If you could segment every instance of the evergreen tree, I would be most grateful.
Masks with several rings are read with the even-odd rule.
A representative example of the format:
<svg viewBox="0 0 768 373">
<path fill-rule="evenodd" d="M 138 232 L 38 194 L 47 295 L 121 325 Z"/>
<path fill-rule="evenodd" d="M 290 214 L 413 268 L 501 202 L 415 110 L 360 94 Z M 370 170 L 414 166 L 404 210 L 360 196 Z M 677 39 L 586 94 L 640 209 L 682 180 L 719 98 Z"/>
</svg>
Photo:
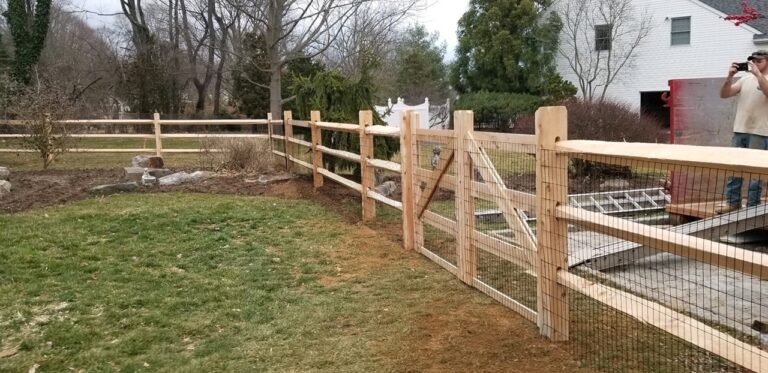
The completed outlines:
<svg viewBox="0 0 768 373">
<path fill-rule="evenodd" d="M 270 97 L 269 86 L 270 80 L 269 65 L 266 59 L 266 52 L 264 38 L 254 33 L 246 35 L 245 52 L 244 57 L 239 61 L 233 75 L 233 98 L 236 102 L 240 111 L 253 118 L 266 118 L 270 106 L 269 101 Z M 287 66 L 284 76 L 281 80 L 283 86 L 282 91 L 286 96 L 290 97 L 295 95 L 292 90 L 295 81 L 301 77 L 310 79 L 317 74 L 326 69 L 322 64 L 307 57 L 292 60 Z M 283 106 L 283 110 L 293 110 L 294 106 L 291 100 Z"/>
<path fill-rule="evenodd" d="M 14 45 L 15 55 L 12 72 L 15 79 L 24 84 L 29 84 L 32 79 L 32 71 L 38 62 L 45 43 L 50 21 L 51 0 L 36 0 L 34 12 L 29 9 L 27 0 L 8 0 L 8 8 L 3 14 L 7 21 Z"/>
<path fill-rule="evenodd" d="M 406 31 L 405 37 L 396 49 L 396 64 L 397 68 L 395 82 L 395 95 L 399 96 L 412 103 L 418 103 L 428 96 L 434 101 L 442 100 L 448 97 L 447 67 L 443 61 L 445 53 L 445 46 L 438 45 L 438 33 L 429 34 L 423 25 L 414 25 Z"/>
<path fill-rule="evenodd" d="M 372 110 L 374 95 L 370 75 L 364 70 L 363 76 L 358 80 L 352 80 L 335 71 L 324 71 L 311 78 L 301 77 L 296 79 L 291 89 L 296 95 L 294 111 L 294 118 L 309 119 L 312 110 L 320 110 L 323 121 L 347 123 L 359 123 L 359 110 Z M 334 131 L 323 131 L 322 143 L 326 146 L 359 154 L 359 134 Z M 376 137 L 374 141 L 374 156 L 379 159 L 390 159 L 399 148 L 399 141 L 388 138 Z M 328 156 L 324 157 L 325 167 L 330 170 L 337 170 L 341 168 L 355 167 L 354 172 L 356 176 L 360 175 L 359 165 Z M 385 124 L 374 111 L 374 124 L 383 125 Z"/>
<path fill-rule="evenodd" d="M 457 58 L 451 73 L 451 82 L 456 90 L 462 93 L 485 91 L 496 92 L 525 93 L 554 97 L 575 94 L 575 88 L 560 77 L 555 68 L 555 54 L 557 50 L 558 36 L 562 24 L 557 14 L 548 11 L 553 0 L 470 0 L 470 8 L 459 20 Z"/>
</svg>

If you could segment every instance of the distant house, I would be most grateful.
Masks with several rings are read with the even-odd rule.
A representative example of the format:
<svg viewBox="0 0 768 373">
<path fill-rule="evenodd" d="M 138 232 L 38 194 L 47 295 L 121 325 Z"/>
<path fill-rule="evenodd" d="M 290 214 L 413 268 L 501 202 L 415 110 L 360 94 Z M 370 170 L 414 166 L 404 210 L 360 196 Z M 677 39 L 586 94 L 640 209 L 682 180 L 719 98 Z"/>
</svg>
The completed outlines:
<svg viewBox="0 0 768 373">
<path fill-rule="evenodd" d="M 623 70 L 617 80 L 608 88 L 607 97 L 613 100 L 627 103 L 643 112 L 662 112 L 661 94 L 669 89 L 668 81 L 674 79 L 711 78 L 725 77 L 730 63 L 746 61 L 747 56 L 757 49 L 768 49 L 768 19 L 761 19 L 737 26 L 732 22 L 724 20 L 725 15 L 742 13 L 740 0 L 632 0 L 637 14 L 647 9 L 651 17 L 650 32 L 636 51 L 633 66 Z M 593 32 L 595 40 L 593 49 L 610 47 L 610 40 L 605 41 L 605 25 L 595 25 Z M 575 83 L 577 79 L 564 57 L 558 57 L 558 70 L 565 79 Z M 766 1 L 749 1 L 753 4 L 761 5 L 760 10 L 765 11 Z"/>
</svg>

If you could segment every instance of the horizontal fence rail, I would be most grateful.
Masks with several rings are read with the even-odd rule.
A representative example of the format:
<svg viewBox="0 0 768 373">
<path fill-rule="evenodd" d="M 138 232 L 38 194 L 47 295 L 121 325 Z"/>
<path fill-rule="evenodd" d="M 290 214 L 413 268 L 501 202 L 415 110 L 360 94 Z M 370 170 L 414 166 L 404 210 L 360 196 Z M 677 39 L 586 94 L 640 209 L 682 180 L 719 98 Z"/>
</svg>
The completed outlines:
<svg viewBox="0 0 768 373">
<path fill-rule="evenodd" d="M 72 138 L 89 139 L 134 139 L 155 140 L 154 152 L 160 157 L 164 153 L 173 153 L 177 154 L 186 153 L 221 152 L 221 149 L 170 149 L 162 147 L 162 139 L 204 139 L 208 138 L 227 139 L 269 139 L 269 134 L 201 133 L 162 133 L 162 126 L 207 126 L 232 125 L 236 126 L 251 125 L 265 125 L 270 128 L 275 125 L 283 124 L 283 120 L 261 119 L 224 119 L 190 120 L 163 119 L 156 113 L 153 119 L 137 119 L 115 120 L 110 119 L 90 120 L 63 120 L 53 121 L 53 123 L 65 125 L 78 126 L 133 125 L 153 125 L 153 133 L 149 134 L 103 133 L 69 133 L 65 135 Z M 64 152 L 79 153 L 137 153 L 146 152 L 148 148 L 70 148 Z M 30 125 L 33 121 L 15 120 L 0 121 L 0 126 L 17 126 L 24 127 Z M 2 148 L 0 153 L 35 153 L 37 150 L 18 148 Z M 13 134 L 0 134 L 0 139 L 22 139 L 30 137 L 30 133 L 17 133 Z"/>
</svg>

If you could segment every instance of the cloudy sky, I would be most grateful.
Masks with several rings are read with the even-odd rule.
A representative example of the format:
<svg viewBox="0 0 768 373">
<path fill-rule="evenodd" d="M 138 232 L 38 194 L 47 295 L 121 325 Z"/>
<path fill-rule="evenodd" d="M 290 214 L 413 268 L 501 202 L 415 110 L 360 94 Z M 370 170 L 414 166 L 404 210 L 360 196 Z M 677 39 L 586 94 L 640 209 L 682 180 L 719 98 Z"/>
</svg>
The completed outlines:
<svg viewBox="0 0 768 373">
<path fill-rule="evenodd" d="M 445 41 L 448 47 L 447 59 L 451 60 L 457 43 L 456 38 L 456 29 L 458 20 L 468 8 L 469 0 L 427 0 L 430 5 L 426 10 L 417 15 L 416 20 L 426 26 L 428 30 L 439 33 L 442 41 Z M 113 13 L 120 12 L 119 0 L 70 0 L 73 6 L 78 8 L 100 13 Z M 93 15 L 87 15 L 89 22 L 95 25 L 103 23 L 108 23 L 111 17 L 101 17 Z"/>
</svg>

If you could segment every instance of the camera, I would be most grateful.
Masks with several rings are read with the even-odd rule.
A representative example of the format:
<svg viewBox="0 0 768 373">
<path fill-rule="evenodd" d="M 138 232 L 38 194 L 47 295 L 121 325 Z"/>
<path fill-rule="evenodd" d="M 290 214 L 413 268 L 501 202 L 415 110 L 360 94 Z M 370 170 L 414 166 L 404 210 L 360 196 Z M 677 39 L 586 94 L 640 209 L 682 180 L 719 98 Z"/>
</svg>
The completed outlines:
<svg viewBox="0 0 768 373">
<path fill-rule="evenodd" d="M 737 63 L 737 71 L 748 71 L 749 69 L 747 61 L 742 63 Z"/>
</svg>

